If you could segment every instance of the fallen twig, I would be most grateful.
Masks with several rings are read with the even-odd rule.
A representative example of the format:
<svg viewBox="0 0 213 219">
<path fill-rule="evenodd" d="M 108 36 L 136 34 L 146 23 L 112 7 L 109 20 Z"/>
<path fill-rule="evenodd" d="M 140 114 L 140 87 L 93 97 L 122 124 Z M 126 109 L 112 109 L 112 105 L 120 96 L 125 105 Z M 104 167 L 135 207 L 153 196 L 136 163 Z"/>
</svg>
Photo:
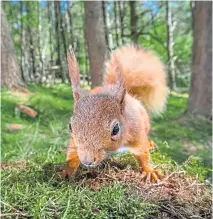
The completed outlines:
<svg viewBox="0 0 213 219">
<path fill-rule="evenodd" d="M 23 113 L 33 118 L 35 118 L 37 116 L 38 112 L 27 106 L 22 104 L 17 105 L 17 108 Z"/>
</svg>

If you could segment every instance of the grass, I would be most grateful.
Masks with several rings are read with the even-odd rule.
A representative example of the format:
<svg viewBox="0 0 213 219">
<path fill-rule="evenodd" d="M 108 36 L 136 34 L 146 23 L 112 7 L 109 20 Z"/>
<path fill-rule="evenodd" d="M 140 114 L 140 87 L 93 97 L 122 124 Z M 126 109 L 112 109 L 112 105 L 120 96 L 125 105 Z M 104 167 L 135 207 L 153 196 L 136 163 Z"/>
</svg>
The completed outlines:
<svg viewBox="0 0 213 219">
<path fill-rule="evenodd" d="M 31 92 L 30 98 L 15 95 L 7 90 L 2 90 L 2 100 L 1 104 L 2 114 L 1 183 L 2 189 L 1 214 L 13 214 L 7 218 L 21 218 L 25 217 L 32 218 L 188 218 L 194 215 L 201 218 L 210 218 L 211 192 L 203 179 L 210 179 L 211 174 L 211 124 L 203 119 L 197 120 L 193 117 L 180 119 L 186 107 L 187 97 L 183 95 L 172 94 L 168 101 L 168 110 L 160 117 L 153 118 L 151 137 L 157 144 L 158 150 L 151 155 L 154 163 L 167 172 L 168 180 L 157 186 L 141 184 L 140 175 L 137 171 L 137 166 L 134 158 L 130 154 L 115 155 L 114 160 L 122 164 L 122 167 L 114 166 L 110 161 L 103 170 L 80 170 L 75 178 L 68 181 L 62 181 L 58 175 L 58 171 L 65 160 L 65 153 L 69 134 L 67 125 L 72 113 L 73 102 L 71 89 L 63 84 L 52 87 L 44 87 L 32 85 L 29 88 Z M 38 118 L 32 119 L 15 110 L 17 103 L 25 103 L 38 111 Z M 25 126 L 23 130 L 11 133 L 7 131 L 7 123 L 19 123 Z M 194 187 L 190 185 L 196 185 L 196 193 Z M 188 191 L 187 196 L 182 196 Z M 157 198 L 152 194 L 158 194 Z"/>
</svg>

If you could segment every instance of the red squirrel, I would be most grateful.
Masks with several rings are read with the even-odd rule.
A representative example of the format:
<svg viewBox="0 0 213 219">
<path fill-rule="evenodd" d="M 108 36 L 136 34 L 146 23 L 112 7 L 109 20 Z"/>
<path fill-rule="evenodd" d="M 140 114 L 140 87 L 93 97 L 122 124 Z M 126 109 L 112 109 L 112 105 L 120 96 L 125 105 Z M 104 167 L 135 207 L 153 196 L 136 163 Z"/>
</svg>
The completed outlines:
<svg viewBox="0 0 213 219">
<path fill-rule="evenodd" d="M 163 176 L 161 172 L 150 167 L 150 155 L 149 150 L 153 147 L 154 143 L 148 140 L 148 135 L 150 128 L 150 120 L 148 112 L 158 113 L 162 112 L 165 106 L 168 94 L 168 89 L 166 83 L 166 77 L 164 67 L 159 58 L 152 54 L 151 52 L 133 45 L 127 45 L 111 53 L 111 57 L 106 63 L 105 76 L 103 86 L 97 87 L 89 91 L 85 91 L 80 88 L 80 75 L 78 65 L 74 53 L 72 52 L 68 54 L 68 63 L 69 75 L 71 80 L 74 99 L 74 112 L 69 126 L 72 132 L 72 136 L 68 144 L 66 166 L 62 173 L 65 176 L 69 176 L 75 173 L 81 163 L 87 167 L 94 167 L 100 165 L 103 160 L 107 158 L 108 154 L 115 151 L 124 146 L 132 153 L 133 153 L 138 161 L 140 170 L 144 175 L 144 179 L 153 182 L 157 182 Z"/>
</svg>

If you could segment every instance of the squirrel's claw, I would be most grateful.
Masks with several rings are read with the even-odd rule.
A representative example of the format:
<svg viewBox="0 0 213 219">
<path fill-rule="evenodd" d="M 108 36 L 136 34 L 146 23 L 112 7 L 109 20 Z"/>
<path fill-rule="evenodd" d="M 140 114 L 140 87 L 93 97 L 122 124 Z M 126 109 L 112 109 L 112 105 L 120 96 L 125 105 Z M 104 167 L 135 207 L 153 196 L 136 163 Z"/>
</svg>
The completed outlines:
<svg viewBox="0 0 213 219">
<path fill-rule="evenodd" d="M 164 175 L 162 174 L 160 170 L 149 169 L 148 171 L 146 170 L 142 172 L 142 179 L 147 183 L 155 183 L 162 179 Z"/>
<path fill-rule="evenodd" d="M 149 151 L 151 152 L 155 151 L 156 147 L 156 145 L 153 140 L 149 140 L 148 139 L 150 148 Z"/>
<path fill-rule="evenodd" d="M 66 167 L 61 171 L 60 175 L 63 180 L 64 180 L 73 176 L 74 176 L 77 170 L 78 169 L 68 168 L 70 167 Z"/>
</svg>

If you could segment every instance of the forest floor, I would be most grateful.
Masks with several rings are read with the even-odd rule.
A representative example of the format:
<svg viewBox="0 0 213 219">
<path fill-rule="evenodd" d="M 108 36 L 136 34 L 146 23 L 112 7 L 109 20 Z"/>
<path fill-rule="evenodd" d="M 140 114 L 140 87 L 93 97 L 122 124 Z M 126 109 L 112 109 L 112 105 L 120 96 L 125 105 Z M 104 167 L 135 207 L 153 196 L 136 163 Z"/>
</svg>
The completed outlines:
<svg viewBox="0 0 213 219">
<path fill-rule="evenodd" d="M 152 153 L 153 165 L 163 170 L 166 176 L 159 184 L 145 185 L 137 169 L 137 164 L 134 158 L 129 154 L 115 154 L 112 159 L 105 163 L 105 168 L 101 169 L 88 170 L 80 169 L 74 178 L 63 182 L 58 173 L 64 164 L 66 147 L 69 138 L 68 123 L 72 112 L 73 102 L 71 90 L 68 86 L 62 85 L 51 87 L 32 86 L 28 87 L 31 91 L 30 95 L 3 90 L 1 104 L 2 114 L 1 118 L 2 138 L 1 163 L 1 215 L 10 218 L 83 218 L 200 218 L 211 218 L 211 140 L 212 128 L 211 123 L 201 118 L 197 120 L 191 116 L 182 117 L 187 103 L 187 96 L 173 93 L 169 97 L 167 111 L 159 117 L 153 118 L 152 129 L 150 136 L 158 146 L 156 151 Z M 16 111 L 16 103 L 23 103 L 38 111 L 38 116 L 34 119 Z M 16 132 L 9 132 L 7 126 L 10 122 L 24 125 L 24 129 Z"/>
</svg>

